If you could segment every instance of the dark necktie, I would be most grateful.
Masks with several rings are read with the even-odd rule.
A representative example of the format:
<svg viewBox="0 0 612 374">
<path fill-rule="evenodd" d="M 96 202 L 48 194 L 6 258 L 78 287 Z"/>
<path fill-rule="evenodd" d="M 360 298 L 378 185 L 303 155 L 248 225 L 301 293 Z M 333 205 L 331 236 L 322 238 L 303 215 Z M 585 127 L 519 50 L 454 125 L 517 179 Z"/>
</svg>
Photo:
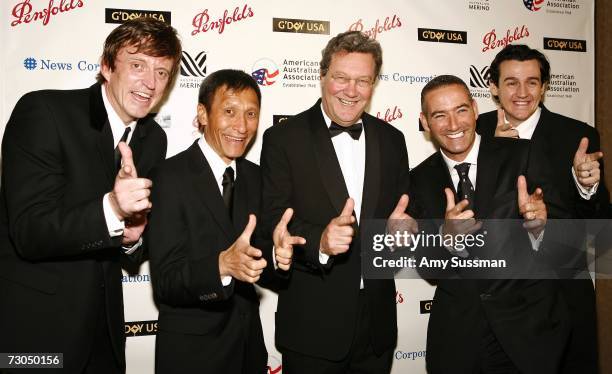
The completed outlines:
<svg viewBox="0 0 612 374">
<path fill-rule="evenodd" d="M 472 209 L 474 200 L 474 188 L 472 183 L 469 177 L 469 173 L 470 163 L 461 163 L 454 166 L 457 171 L 459 176 L 459 181 L 457 189 L 457 193 L 458 203 L 462 200 L 466 199 L 470 202 L 466 209 Z"/>
<path fill-rule="evenodd" d="M 341 126 L 334 122 L 332 122 L 329 128 L 330 135 L 332 138 L 344 132 L 348 133 L 355 141 L 359 139 L 363 129 L 362 123 L 357 123 L 347 127 Z"/>
<path fill-rule="evenodd" d="M 121 155 L 119 150 L 118 145 L 117 145 L 114 151 L 114 159 L 117 172 L 121 167 Z M 126 127 L 122 136 L 120 140 L 120 142 L 126 142 L 129 134 L 131 130 L 131 127 L 127 126 L 129 127 Z"/>
<path fill-rule="evenodd" d="M 227 207 L 230 218 L 232 218 L 233 195 L 234 185 L 234 171 L 231 167 L 227 167 L 223 175 L 222 184 L 223 189 L 222 194 L 225 205 Z"/>
</svg>

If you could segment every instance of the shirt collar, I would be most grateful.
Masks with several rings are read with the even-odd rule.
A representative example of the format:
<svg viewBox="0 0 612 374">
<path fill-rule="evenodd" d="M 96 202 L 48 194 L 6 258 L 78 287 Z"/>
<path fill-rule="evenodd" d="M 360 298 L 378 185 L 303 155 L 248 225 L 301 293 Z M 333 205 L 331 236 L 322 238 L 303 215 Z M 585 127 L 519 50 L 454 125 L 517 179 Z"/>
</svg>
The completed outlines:
<svg viewBox="0 0 612 374">
<path fill-rule="evenodd" d="M 236 161 L 232 160 L 229 165 L 219 156 L 207 142 L 203 134 L 198 141 L 198 145 L 203 153 L 211 168 L 216 181 L 217 181 L 220 185 L 223 179 L 223 175 L 227 167 L 231 167 L 234 171 L 235 180 L 237 177 Z"/>
<path fill-rule="evenodd" d="M 331 125 L 332 121 L 327 115 L 324 109 L 323 110 L 323 105 L 321 102 L 320 107 L 321 111 L 325 122 L 328 129 Z M 355 123 L 361 123 L 363 122 L 360 117 L 360 119 Z"/>
<path fill-rule="evenodd" d="M 132 121 L 127 125 L 123 122 L 110 103 L 107 96 L 106 91 L 106 84 L 101 84 L 102 97 L 104 106 L 107 113 L 109 123 L 111 127 L 114 143 L 112 144 L 116 147 L 124 133 L 126 126 L 129 126 L 131 129 L 130 136 L 128 136 L 128 140 L 131 139 L 131 135 L 133 134 L 136 125 L 136 121 Z"/>
<path fill-rule="evenodd" d="M 524 121 L 519 124 L 514 128 L 518 131 L 519 138 L 524 139 L 531 139 L 538 123 L 541 115 L 541 109 L 542 108 L 538 107 L 531 116 Z"/>
<path fill-rule="evenodd" d="M 459 162 L 453 160 L 447 157 L 441 149 L 440 152 L 446 165 L 451 172 L 457 164 L 464 163 L 468 163 L 472 166 L 477 165 L 477 161 L 479 149 L 481 141 L 481 137 L 479 134 L 475 134 L 475 138 L 474 143 L 471 149 L 464 160 Z"/>
</svg>

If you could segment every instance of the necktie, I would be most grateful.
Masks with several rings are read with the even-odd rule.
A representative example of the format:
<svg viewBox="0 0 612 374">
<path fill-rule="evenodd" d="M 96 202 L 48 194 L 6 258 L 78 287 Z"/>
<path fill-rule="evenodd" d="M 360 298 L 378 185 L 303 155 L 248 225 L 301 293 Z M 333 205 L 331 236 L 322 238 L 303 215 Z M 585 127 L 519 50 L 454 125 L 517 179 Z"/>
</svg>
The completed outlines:
<svg viewBox="0 0 612 374">
<path fill-rule="evenodd" d="M 227 167 L 223 175 L 222 184 L 223 189 L 222 194 L 225 205 L 227 207 L 230 218 L 232 218 L 233 195 L 234 183 L 234 171 L 231 167 Z"/>
<path fill-rule="evenodd" d="M 119 150 L 118 145 L 117 145 L 114 151 L 114 159 L 117 172 L 121 167 L 121 155 Z M 131 127 L 127 126 L 129 127 L 126 127 L 122 136 L 120 140 L 120 142 L 126 142 L 126 141 L 131 130 Z"/>
<path fill-rule="evenodd" d="M 329 128 L 330 134 L 332 138 L 342 133 L 342 132 L 346 132 L 355 140 L 359 139 L 363 129 L 362 123 L 357 123 L 347 127 L 341 126 L 334 122 L 332 122 Z"/>
<path fill-rule="evenodd" d="M 457 195 L 458 199 L 457 203 L 462 200 L 466 199 L 470 202 L 466 209 L 472 209 L 474 200 L 474 189 L 473 185 L 470 180 L 469 173 L 470 163 L 461 163 L 454 166 L 457 171 L 459 176 L 459 181 L 457 189 Z"/>
</svg>

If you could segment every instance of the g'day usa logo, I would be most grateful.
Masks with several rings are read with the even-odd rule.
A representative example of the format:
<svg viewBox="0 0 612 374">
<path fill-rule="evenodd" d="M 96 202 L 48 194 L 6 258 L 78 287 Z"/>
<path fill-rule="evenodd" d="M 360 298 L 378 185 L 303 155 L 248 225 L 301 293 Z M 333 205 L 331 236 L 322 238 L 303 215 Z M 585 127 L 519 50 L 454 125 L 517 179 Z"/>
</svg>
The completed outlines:
<svg viewBox="0 0 612 374">
<path fill-rule="evenodd" d="M 154 18 L 158 20 L 166 23 L 171 25 L 171 12 L 167 11 L 149 10 L 121 9 L 105 8 L 105 23 L 112 23 L 121 24 L 125 22 L 136 18 L 145 17 Z"/>
<path fill-rule="evenodd" d="M 544 0 L 523 0 L 523 2 L 526 8 L 531 11 L 539 11 L 542 7 L 543 2 L 544 4 Z"/>
<path fill-rule="evenodd" d="M 157 333 L 158 325 L 158 320 L 149 320 L 147 321 L 137 321 L 125 322 L 125 336 L 128 337 L 145 336 L 150 335 L 154 335 Z"/>
</svg>

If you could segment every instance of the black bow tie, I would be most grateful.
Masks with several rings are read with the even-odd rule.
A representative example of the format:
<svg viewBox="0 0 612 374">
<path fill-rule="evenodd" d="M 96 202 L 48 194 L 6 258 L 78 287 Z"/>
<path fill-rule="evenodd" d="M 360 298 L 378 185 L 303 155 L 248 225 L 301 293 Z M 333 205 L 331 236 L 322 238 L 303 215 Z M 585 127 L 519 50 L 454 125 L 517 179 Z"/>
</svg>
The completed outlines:
<svg viewBox="0 0 612 374">
<path fill-rule="evenodd" d="M 362 123 L 357 123 L 347 127 L 341 126 L 334 122 L 332 122 L 329 128 L 330 135 L 332 138 L 344 132 L 348 133 L 355 141 L 359 139 L 363 129 Z"/>
</svg>

